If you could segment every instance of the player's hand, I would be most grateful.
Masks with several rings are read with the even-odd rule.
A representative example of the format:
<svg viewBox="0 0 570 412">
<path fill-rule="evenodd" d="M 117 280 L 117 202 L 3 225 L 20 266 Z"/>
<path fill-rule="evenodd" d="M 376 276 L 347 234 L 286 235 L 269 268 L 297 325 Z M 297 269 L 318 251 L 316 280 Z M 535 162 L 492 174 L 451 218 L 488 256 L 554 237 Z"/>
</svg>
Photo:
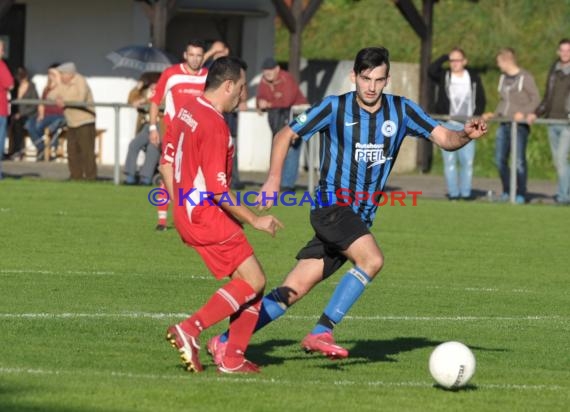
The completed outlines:
<svg viewBox="0 0 570 412">
<path fill-rule="evenodd" d="M 472 139 L 476 139 L 481 137 L 487 133 L 488 129 L 485 120 L 481 118 L 472 119 L 465 123 L 464 130 L 468 138 Z"/>
<path fill-rule="evenodd" d="M 256 200 L 258 203 L 257 209 L 261 211 L 268 210 L 273 206 L 274 202 L 272 199 L 274 196 L 278 196 L 279 192 L 279 183 L 274 181 L 275 180 L 268 179 L 261 188 Z M 265 196 L 262 195 L 265 193 Z"/>
<path fill-rule="evenodd" d="M 160 138 L 159 134 L 157 130 L 155 130 L 149 132 L 149 139 L 150 143 L 158 147 L 160 142 Z"/>
<path fill-rule="evenodd" d="M 285 227 L 278 219 L 271 215 L 267 215 L 265 216 L 256 216 L 255 220 L 252 222 L 252 226 L 256 229 L 267 233 L 274 237 L 277 230 Z"/>
</svg>

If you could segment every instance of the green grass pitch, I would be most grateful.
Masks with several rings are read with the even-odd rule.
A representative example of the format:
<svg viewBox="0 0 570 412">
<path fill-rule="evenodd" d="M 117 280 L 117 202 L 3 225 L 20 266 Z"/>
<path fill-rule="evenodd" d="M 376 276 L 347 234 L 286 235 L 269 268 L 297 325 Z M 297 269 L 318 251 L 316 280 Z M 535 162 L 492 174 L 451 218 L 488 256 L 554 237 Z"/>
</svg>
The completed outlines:
<svg viewBox="0 0 570 412">
<path fill-rule="evenodd" d="M 327 411 L 456 411 L 565 411 L 570 403 L 570 377 L 569 208 L 481 203 L 452 203 L 421 199 L 417 207 L 387 207 L 380 211 L 373 230 L 387 258 L 383 271 L 335 331 L 336 339 L 351 350 L 350 359 L 335 362 L 302 352 L 298 344 L 319 316 L 339 279 L 340 273 L 324 282 L 283 317 L 254 336 L 247 354 L 264 368 L 259 376 L 219 376 L 205 351 L 200 354 L 207 370 L 196 376 L 182 370 L 177 354 L 164 339 L 165 328 L 199 307 L 220 284 L 211 277 L 195 252 L 182 244 L 175 230 L 154 233 L 155 211 L 147 201 L 148 188 L 25 180 L 0 181 L 0 411 L 9 411 Z M 294 263 L 295 252 L 312 236 L 306 207 L 280 207 L 273 210 L 286 226 L 275 239 L 247 228 L 247 233 L 268 276 L 268 287 L 276 286 Z M 438 343 L 457 339 L 471 347 L 477 359 L 477 371 L 468 389 L 452 392 L 435 388 L 427 367 L 429 354 Z M 224 328 L 224 322 L 203 333 L 202 342 Z"/>
</svg>

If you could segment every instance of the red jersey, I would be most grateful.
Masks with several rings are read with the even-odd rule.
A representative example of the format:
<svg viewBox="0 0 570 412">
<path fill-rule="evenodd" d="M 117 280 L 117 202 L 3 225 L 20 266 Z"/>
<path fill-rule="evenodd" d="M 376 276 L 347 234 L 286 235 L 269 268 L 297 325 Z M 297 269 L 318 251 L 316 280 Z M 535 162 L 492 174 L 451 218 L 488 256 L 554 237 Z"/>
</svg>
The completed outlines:
<svg viewBox="0 0 570 412">
<path fill-rule="evenodd" d="M 203 97 L 192 97 L 180 108 L 170 127 L 174 138 L 178 140 L 174 163 L 174 219 L 176 227 L 186 243 L 196 246 L 219 244 L 232 238 L 242 231 L 241 225 L 218 205 L 206 199 L 207 196 L 228 192 L 232 173 L 232 163 L 234 148 L 228 127 L 222 115 Z"/>
<path fill-rule="evenodd" d="M 165 103 L 164 118 L 167 125 L 168 125 L 186 99 L 190 96 L 198 96 L 203 94 L 206 79 L 208 71 L 206 68 L 201 68 L 197 74 L 191 74 L 185 63 L 181 63 L 169 67 L 161 74 L 153 94 L 151 96 L 150 100 L 160 106 L 163 99 Z"/>
<path fill-rule="evenodd" d="M 5 62 L 0 58 L 0 116 L 4 117 L 8 116 L 9 112 L 8 107 L 8 93 L 10 89 L 14 86 L 14 80 Z M 1 148 L 2 150 L 5 148 Z"/>
</svg>

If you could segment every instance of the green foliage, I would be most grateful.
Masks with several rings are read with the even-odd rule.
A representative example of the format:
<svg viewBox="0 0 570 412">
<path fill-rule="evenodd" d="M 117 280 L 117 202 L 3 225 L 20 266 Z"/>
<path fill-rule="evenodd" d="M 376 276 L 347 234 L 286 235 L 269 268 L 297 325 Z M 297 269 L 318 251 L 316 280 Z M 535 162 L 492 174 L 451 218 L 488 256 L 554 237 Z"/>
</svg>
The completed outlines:
<svg viewBox="0 0 570 412">
<path fill-rule="evenodd" d="M 0 268 L 0 411 L 221 411 L 423 411 L 567 411 L 570 400 L 570 359 L 567 354 L 570 319 L 567 252 L 570 236 L 565 223 L 568 209 L 545 206 L 514 207 L 508 204 L 468 203 L 420 200 L 417 207 L 385 207 L 372 231 L 386 255 L 386 266 L 335 331 L 336 338 L 351 351 L 349 359 L 337 362 L 303 353 L 298 342 L 311 329 L 336 286 L 341 272 L 319 285 L 281 319 L 253 336 L 247 356 L 264 367 L 258 376 L 230 376 L 218 374 L 204 348 L 200 354 L 207 371 L 197 376 L 182 371 L 177 353 L 163 339 L 167 326 L 199 308 L 221 284 L 210 276 L 196 252 L 182 244 L 176 231 L 154 232 L 156 210 L 147 203 L 148 187 L 115 187 L 109 184 L 36 181 L 24 179 L 0 181 L 0 215 L 2 264 Z M 294 263 L 294 255 L 312 235 L 306 207 L 277 207 L 273 211 L 286 225 L 276 238 L 248 229 L 247 234 L 268 276 L 267 289 L 277 286 Z M 468 390 L 449 392 L 435 388 L 427 368 L 429 354 L 439 342 L 459 339 L 472 348 L 477 359 L 477 371 Z M 203 333 L 202 348 L 210 337 L 227 326 L 226 321 Z"/>
<path fill-rule="evenodd" d="M 547 0 L 543 1 L 523 0 L 481 0 L 474 2 L 463 0 L 439 0 L 434 7 L 434 32 L 432 56 L 436 57 L 447 52 L 454 46 L 461 46 L 467 53 L 471 66 L 482 71 L 482 76 L 487 94 L 487 111 L 494 111 L 498 98 L 496 91 L 499 74 L 495 64 L 495 55 L 500 47 L 512 47 L 517 51 L 520 65 L 535 76 L 540 92 L 544 92 L 547 73 L 556 56 L 555 52 L 559 40 L 570 34 L 570 0 Z M 326 0 L 305 30 L 303 37 L 303 57 L 310 59 L 352 60 L 357 50 L 370 45 L 382 44 L 390 50 L 393 61 L 419 63 L 420 41 L 391 0 L 363 0 L 356 2 L 344 0 Z M 554 178 L 555 174 L 552 164 L 545 126 L 534 126 L 528 148 L 529 174 L 530 178 Z M 488 138 L 479 145 L 476 161 L 476 175 L 481 176 L 498 176 L 493 163 L 494 141 L 494 126 Z M 278 24 L 276 43 L 276 54 L 280 60 L 288 60 L 288 31 Z M 421 2 L 415 1 L 416 7 L 421 9 Z"/>
</svg>

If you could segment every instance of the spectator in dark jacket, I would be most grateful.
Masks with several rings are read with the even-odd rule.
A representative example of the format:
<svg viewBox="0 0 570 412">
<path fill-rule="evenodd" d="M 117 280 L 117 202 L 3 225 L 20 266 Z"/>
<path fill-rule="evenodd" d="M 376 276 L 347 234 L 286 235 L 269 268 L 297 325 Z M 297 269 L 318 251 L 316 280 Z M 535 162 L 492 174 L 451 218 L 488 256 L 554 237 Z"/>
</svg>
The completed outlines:
<svg viewBox="0 0 570 412">
<path fill-rule="evenodd" d="M 486 102 L 484 89 L 480 77 L 473 71 L 465 66 L 468 62 L 464 51 L 459 48 L 453 48 L 449 54 L 441 56 L 430 65 L 428 69 L 429 76 L 437 85 L 435 107 L 435 113 L 443 115 L 448 115 L 452 118 L 443 124 L 448 128 L 462 130 L 464 122 L 473 115 L 481 115 L 484 111 Z M 472 199 L 472 185 L 473 167 L 475 152 L 475 141 L 472 141 L 453 153 L 442 149 L 444 168 L 449 200 L 454 200 L 461 198 L 467 200 Z M 449 69 L 444 68 L 445 62 L 449 62 Z"/>
<path fill-rule="evenodd" d="M 12 118 L 13 144 L 13 149 L 10 154 L 14 160 L 22 160 L 25 149 L 25 137 L 27 133 L 25 126 L 29 118 L 35 118 L 37 114 L 37 105 L 23 105 L 13 106 L 14 111 Z M 38 99 L 38 94 L 35 85 L 31 80 L 27 70 L 23 67 L 18 67 L 16 77 L 18 84 L 16 94 L 16 99 Z"/>
<path fill-rule="evenodd" d="M 543 116 L 547 118 L 558 119 L 570 119 L 570 39 L 566 38 L 561 40 L 558 47 L 558 54 L 559 58 L 552 66 L 548 76 L 546 89 L 544 98 L 534 114 L 529 119 L 531 122 L 535 120 L 537 116 Z M 558 176 L 558 191 L 554 199 L 559 203 L 564 204 L 570 204 L 570 165 L 568 160 L 568 156 L 570 152 L 570 125 L 557 124 L 548 126 L 548 133 L 553 160 Z"/>
</svg>

